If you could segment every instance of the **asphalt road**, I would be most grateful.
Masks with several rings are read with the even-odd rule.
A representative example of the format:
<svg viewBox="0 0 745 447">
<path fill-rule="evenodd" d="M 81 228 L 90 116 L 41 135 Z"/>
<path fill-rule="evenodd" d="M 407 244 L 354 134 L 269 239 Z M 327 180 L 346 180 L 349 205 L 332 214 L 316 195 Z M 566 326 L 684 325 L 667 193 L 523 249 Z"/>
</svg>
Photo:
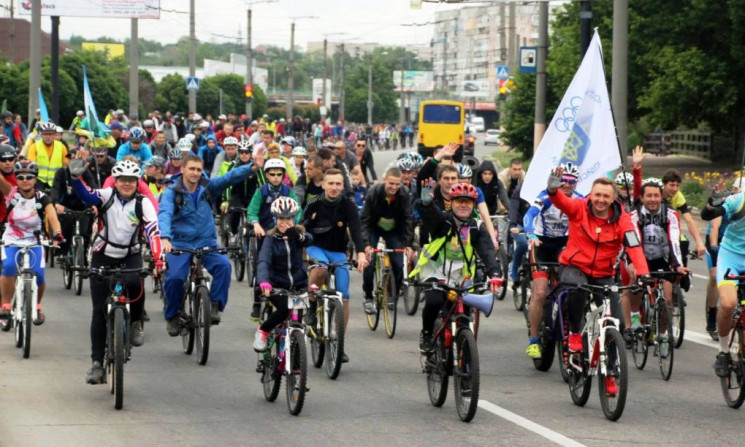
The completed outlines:
<svg viewBox="0 0 745 447">
<path fill-rule="evenodd" d="M 505 301 L 496 303 L 492 316 L 482 322 L 479 338 L 482 383 L 480 409 L 471 424 L 459 422 L 451 393 L 442 409 L 430 406 L 418 351 L 419 315 L 408 317 L 401 303 L 396 338 L 388 341 L 381 327 L 375 333 L 367 329 L 360 300 L 361 274 L 352 274 L 353 303 L 346 348 L 351 359 L 335 382 L 327 379 L 324 373 L 311 367 L 306 403 L 300 417 L 289 416 L 284 399 L 284 386 L 276 403 L 265 402 L 256 369 L 256 356 L 251 347 L 255 326 L 248 322 L 251 302 L 246 283 L 232 283 L 229 304 L 221 325 L 213 328 L 209 361 L 205 367 L 181 352 L 181 339 L 168 337 L 158 300 L 149 296 L 147 306 L 153 322 L 146 324 L 146 345 L 135 349 L 132 360 L 126 365 L 124 410 L 117 411 L 107 386 L 87 386 L 83 380 L 89 365 L 89 317 L 91 308 L 88 285 L 80 298 L 63 289 L 58 268 L 47 271 L 46 324 L 33 328 L 31 358 L 25 360 L 14 346 L 12 333 L 0 333 L 0 445 L 14 446 L 263 445 L 280 442 L 307 445 L 411 446 L 416 445 L 514 445 L 518 446 L 666 444 L 679 445 L 737 445 L 742 414 L 725 406 L 712 366 L 716 348 L 704 333 L 704 280 L 697 277 L 688 295 L 686 340 L 676 353 L 672 380 L 663 382 L 652 358 L 643 372 L 632 368 L 626 410 L 619 422 L 611 423 L 603 417 L 595 386 L 585 408 L 575 407 L 555 365 L 547 374 L 537 371 L 525 355 L 526 331 L 522 314 L 514 310 L 509 293 Z M 396 153 L 375 153 L 379 172 Z M 705 274 L 705 264 L 695 260 L 692 265 L 697 276 Z"/>
</svg>

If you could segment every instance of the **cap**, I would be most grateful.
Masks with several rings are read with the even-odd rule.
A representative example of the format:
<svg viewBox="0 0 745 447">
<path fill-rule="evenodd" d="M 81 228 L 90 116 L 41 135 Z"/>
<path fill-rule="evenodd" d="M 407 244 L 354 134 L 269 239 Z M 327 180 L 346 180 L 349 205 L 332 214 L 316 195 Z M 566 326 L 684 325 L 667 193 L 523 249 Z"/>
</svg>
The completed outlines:
<svg viewBox="0 0 745 447">
<path fill-rule="evenodd" d="M 115 114 L 124 114 L 124 111 L 121 109 L 117 109 L 115 112 Z"/>
<path fill-rule="evenodd" d="M 227 116 L 223 114 L 222 114 L 218 116 L 218 119 L 222 120 L 226 120 L 227 118 Z"/>
<path fill-rule="evenodd" d="M 202 120 L 202 119 L 201 115 L 200 115 L 196 113 L 195 113 L 193 117 L 194 120 L 197 121 Z"/>
<path fill-rule="evenodd" d="M 122 126 L 120 122 L 116 121 L 112 121 L 110 125 L 109 126 L 111 130 L 117 130 L 124 131 L 124 127 Z"/>
<path fill-rule="evenodd" d="M 81 110 L 79 110 L 76 112 L 76 116 L 83 116 L 84 114 L 85 113 Z"/>
<path fill-rule="evenodd" d="M 135 120 L 139 119 L 138 118 L 138 114 L 136 113 L 134 113 L 130 115 L 130 119 Z"/>
</svg>

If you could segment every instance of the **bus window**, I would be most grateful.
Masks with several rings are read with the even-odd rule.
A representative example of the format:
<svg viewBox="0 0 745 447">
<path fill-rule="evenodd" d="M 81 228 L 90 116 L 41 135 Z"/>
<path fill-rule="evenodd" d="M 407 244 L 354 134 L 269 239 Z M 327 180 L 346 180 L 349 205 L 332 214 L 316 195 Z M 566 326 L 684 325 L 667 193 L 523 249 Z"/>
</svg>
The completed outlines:
<svg viewBox="0 0 745 447">
<path fill-rule="evenodd" d="M 446 105 L 427 105 L 424 107 L 423 118 L 423 122 L 433 124 L 457 124 L 462 122 L 461 108 L 460 106 Z"/>
</svg>

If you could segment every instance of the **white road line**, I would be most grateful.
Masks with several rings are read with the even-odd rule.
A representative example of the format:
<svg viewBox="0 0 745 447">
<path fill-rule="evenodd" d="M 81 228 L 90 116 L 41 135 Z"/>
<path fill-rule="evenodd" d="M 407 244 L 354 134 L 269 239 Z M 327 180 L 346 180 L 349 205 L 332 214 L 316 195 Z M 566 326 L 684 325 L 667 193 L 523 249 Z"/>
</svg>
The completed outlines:
<svg viewBox="0 0 745 447">
<path fill-rule="evenodd" d="M 704 280 L 708 280 L 710 278 L 707 276 L 695 273 L 692 273 L 692 276 L 696 278 Z"/>
<path fill-rule="evenodd" d="M 690 341 L 701 345 L 719 349 L 719 345 L 718 342 L 714 342 L 708 334 L 703 334 L 695 331 L 685 330 L 684 337 L 684 341 Z"/>
<path fill-rule="evenodd" d="M 585 445 L 571 439 L 561 434 L 534 422 L 485 400 L 481 399 L 477 405 L 487 411 L 512 423 L 539 435 L 559 445 L 569 447 L 585 447 Z"/>
</svg>

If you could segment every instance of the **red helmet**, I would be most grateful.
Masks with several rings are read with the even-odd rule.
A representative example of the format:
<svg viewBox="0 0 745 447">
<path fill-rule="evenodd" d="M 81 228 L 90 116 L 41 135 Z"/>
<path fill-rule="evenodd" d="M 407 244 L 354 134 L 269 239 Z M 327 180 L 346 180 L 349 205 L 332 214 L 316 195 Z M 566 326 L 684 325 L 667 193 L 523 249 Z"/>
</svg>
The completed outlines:
<svg viewBox="0 0 745 447">
<path fill-rule="evenodd" d="M 452 199 L 461 198 L 465 198 L 470 199 L 474 201 L 478 198 L 478 193 L 476 187 L 470 184 L 466 183 L 458 183 L 451 186 L 449 194 Z"/>
</svg>

